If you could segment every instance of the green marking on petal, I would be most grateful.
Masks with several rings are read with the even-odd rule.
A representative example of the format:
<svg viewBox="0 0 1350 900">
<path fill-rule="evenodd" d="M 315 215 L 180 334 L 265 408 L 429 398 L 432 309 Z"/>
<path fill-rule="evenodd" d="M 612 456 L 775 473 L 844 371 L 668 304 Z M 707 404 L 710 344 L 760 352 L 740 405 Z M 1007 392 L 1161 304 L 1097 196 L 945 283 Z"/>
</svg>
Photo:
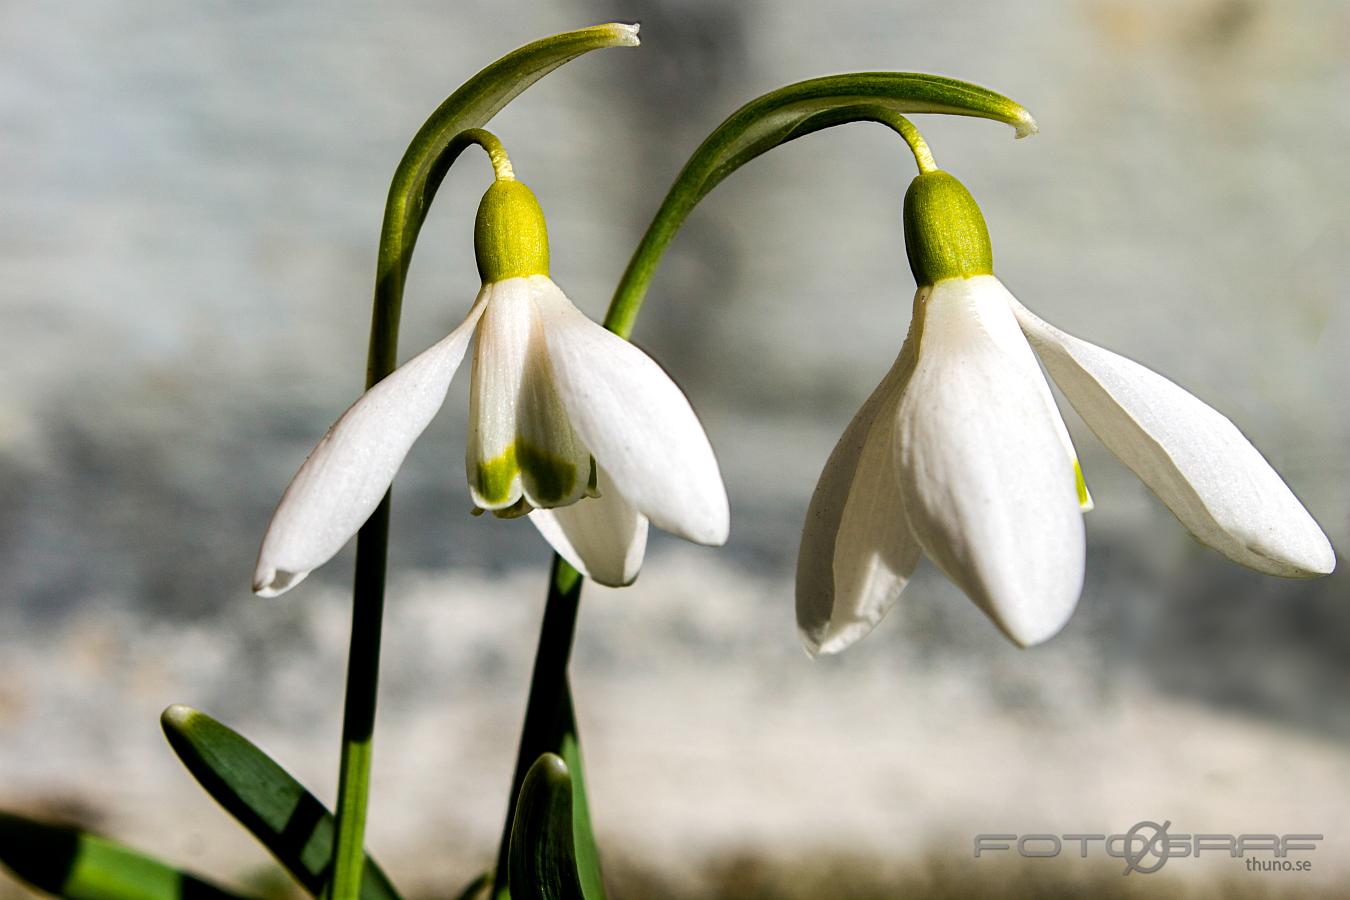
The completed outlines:
<svg viewBox="0 0 1350 900">
<path fill-rule="evenodd" d="M 1075 458 L 1073 462 L 1078 500 L 1081 512 L 1087 512 L 1092 510 L 1095 505 L 1087 488 L 1079 460 Z"/>
<path fill-rule="evenodd" d="M 511 496 L 513 481 L 520 472 L 517 456 L 516 446 L 513 442 L 500 455 L 490 460 L 477 462 L 476 471 L 476 490 L 484 502 L 492 505 L 505 504 Z"/>
<path fill-rule="evenodd" d="M 540 505 L 556 504 L 570 495 L 576 485 L 577 471 L 576 465 L 518 438 L 515 444 L 516 454 L 523 476 L 529 483 L 529 492 Z"/>
<path fill-rule="evenodd" d="M 476 480 L 477 492 L 484 502 L 490 505 L 504 505 L 510 498 L 515 477 L 519 474 L 527 483 L 528 491 L 538 505 L 545 506 L 557 504 L 572 494 L 578 477 L 576 465 L 518 437 L 498 457 L 477 463 Z"/>
</svg>

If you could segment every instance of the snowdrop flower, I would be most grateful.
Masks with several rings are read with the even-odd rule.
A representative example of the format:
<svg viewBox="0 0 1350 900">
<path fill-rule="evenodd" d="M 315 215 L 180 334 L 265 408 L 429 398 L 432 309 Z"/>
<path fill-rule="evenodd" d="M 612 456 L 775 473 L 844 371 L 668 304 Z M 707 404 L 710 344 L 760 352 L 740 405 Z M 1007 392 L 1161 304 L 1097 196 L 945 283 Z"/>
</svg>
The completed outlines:
<svg viewBox="0 0 1350 900">
<path fill-rule="evenodd" d="M 649 521 L 691 541 L 714 546 L 725 542 L 729 525 L 728 503 L 718 465 L 707 438 L 685 396 L 657 364 L 636 347 L 586 318 L 550 279 L 546 222 L 533 193 L 513 176 L 508 162 L 479 204 L 474 243 L 483 285 L 466 319 L 447 336 L 368 390 L 329 430 L 288 485 L 263 541 L 254 577 L 254 591 L 266 597 L 284 593 L 337 553 L 375 510 L 412 445 L 443 404 L 451 379 L 474 341 L 466 470 L 475 507 L 508 517 L 527 515 L 558 553 L 589 578 L 614 587 L 631 583 L 641 567 Z"/>
<path fill-rule="evenodd" d="M 897 599 L 922 554 L 927 556 L 1019 646 L 1035 645 L 1064 627 L 1082 591 L 1085 553 L 1082 512 L 1091 506 L 1074 449 L 1036 357 L 1101 441 L 1150 488 L 1197 539 L 1246 567 L 1284 577 L 1311 577 L 1331 573 L 1336 561 L 1328 539 L 1276 472 L 1228 419 L 1162 376 L 1124 357 L 1064 333 L 1023 308 L 994 275 L 988 234 L 981 212 L 962 184 L 936 169 L 916 177 L 905 197 L 904 220 L 908 257 L 918 285 L 911 324 L 897 361 L 846 430 L 822 471 L 804 527 L 797 572 L 797 614 L 803 641 L 811 653 L 837 653 L 868 633 Z"/>
</svg>

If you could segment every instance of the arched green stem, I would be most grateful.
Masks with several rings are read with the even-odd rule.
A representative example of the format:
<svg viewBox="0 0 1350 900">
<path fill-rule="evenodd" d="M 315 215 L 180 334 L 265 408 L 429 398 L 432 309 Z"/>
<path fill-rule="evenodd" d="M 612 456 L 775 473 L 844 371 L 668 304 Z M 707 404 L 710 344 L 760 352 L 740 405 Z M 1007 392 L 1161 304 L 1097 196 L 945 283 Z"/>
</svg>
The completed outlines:
<svg viewBox="0 0 1350 900">
<path fill-rule="evenodd" d="M 1036 131 L 1034 120 L 1022 107 L 997 93 L 955 80 L 913 73 L 857 73 L 803 81 L 760 97 L 735 112 L 704 141 L 681 171 L 632 257 L 616 291 L 605 320 L 607 329 L 628 338 L 659 260 L 690 211 L 718 183 L 742 165 L 778 145 L 824 128 L 855 121 L 874 121 L 890 127 L 906 140 L 922 173 L 936 168 L 932 155 L 918 130 L 901 113 L 908 111 L 980 116 L 1011 124 L 1021 136 Z M 507 897 L 506 861 L 517 796 L 524 775 L 543 751 L 563 754 L 573 775 L 576 804 L 574 811 L 577 865 L 589 899 L 604 896 L 587 816 L 585 792 L 567 675 L 571 636 L 582 579 L 556 555 L 513 785 L 501 842 L 494 891 L 497 900 Z"/>
<path fill-rule="evenodd" d="M 873 72 L 828 76 L 800 82 L 763 95 L 740 108 L 715 129 L 691 157 L 675 180 L 630 260 L 611 301 L 604 325 L 619 335 L 629 336 L 649 285 L 663 255 L 690 212 L 721 181 L 744 164 L 779 145 L 828 127 L 858 121 L 872 121 L 887 125 L 899 133 L 910 146 L 921 172 L 936 168 L 925 142 L 903 113 L 941 113 L 985 118 L 1011 125 L 1019 138 L 1033 134 L 1039 129 L 1031 115 L 1012 99 L 973 84 L 923 73 Z"/>
<path fill-rule="evenodd" d="M 938 168 L 928 145 L 922 135 L 910 120 L 901 115 L 895 114 L 893 123 L 889 121 L 884 121 L 880 118 L 875 120 L 891 126 L 899 133 L 909 146 L 914 156 L 916 164 L 921 174 L 932 172 Z"/>
<path fill-rule="evenodd" d="M 481 128 L 471 128 L 460 133 L 455 139 L 466 144 L 477 144 L 487 153 L 494 171 L 494 175 L 497 180 L 508 181 L 514 180 L 514 171 L 508 155 L 501 141 L 493 133 Z"/>
<path fill-rule="evenodd" d="M 414 137 L 395 171 L 388 195 L 380 239 L 366 377 L 369 388 L 395 369 L 402 299 L 407 271 L 421 226 L 442 179 L 462 150 L 481 136 L 462 136 L 466 130 L 480 128 L 527 87 L 563 64 L 593 49 L 637 45 L 636 27 L 611 23 L 552 36 L 522 47 L 486 67 L 459 87 L 431 116 Z M 334 900 L 356 900 L 361 886 L 378 677 L 390 507 L 388 494 L 358 533 L 354 582 L 352 626 L 347 673 L 332 873 L 327 894 Z"/>
</svg>

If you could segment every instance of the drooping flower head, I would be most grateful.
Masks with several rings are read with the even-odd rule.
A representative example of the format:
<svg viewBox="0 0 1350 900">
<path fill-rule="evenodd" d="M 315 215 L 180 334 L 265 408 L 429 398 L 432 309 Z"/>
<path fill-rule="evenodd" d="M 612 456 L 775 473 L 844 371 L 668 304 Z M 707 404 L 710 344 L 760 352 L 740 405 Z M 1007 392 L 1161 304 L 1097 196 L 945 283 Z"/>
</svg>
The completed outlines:
<svg viewBox="0 0 1350 900">
<path fill-rule="evenodd" d="M 635 346 L 587 319 L 549 278 L 549 249 L 545 219 L 533 192 L 517 179 L 504 158 L 493 157 L 499 175 L 480 203 L 475 229 L 475 251 L 483 285 L 465 320 L 447 336 L 369 389 L 327 432 L 288 486 L 264 538 L 254 577 L 254 591 L 268 597 L 288 590 L 338 552 L 377 507 L 410 449 L 444 402 L 448 387 L 472 340 L 474 347 L 466 470 L 475 507 L 506 517 L 527 515 L 558 553 L 585 575 L 607 585 L 628 585 L 637 575 L 645 549 L 648 521 L 697 543 L 722 544 L 728 535 L 729 511 L 719 468 L 706 435 L 685 396 L 656 363 Z"/>
<path fill-rule="evenodd" d="M 924 554 L 972 599 L 1011 640 L 1024 647 L 1042 642 L 1061 630 L 1076 606 L 1084 578 L 1085 544 L 1081 514 L 1092 506 L 1073 446 L 1036 356 L 1092 430 L 1157 495 L 1196 538 L 1245 566 L 1278 576 L 1309 577 L 1330 573 L 1336 561 L 1328 539 L 1279 476 L 1229 420 L 1169 380 L 1123 357 L 1070 336 L 1032 315 L 995 278 L 987 227 L 974 199 L 955 177 L 936 169 L 918 175 L 904 198 L 906 252 L 918 286 L 908 335 L 895 364 L 848 427 L 826 464 L 808 510 L 797 567 L 797 613 L 803 641 L 812 653 L 841 651 L 870 631 L 898 597 Z"/>
</svg>

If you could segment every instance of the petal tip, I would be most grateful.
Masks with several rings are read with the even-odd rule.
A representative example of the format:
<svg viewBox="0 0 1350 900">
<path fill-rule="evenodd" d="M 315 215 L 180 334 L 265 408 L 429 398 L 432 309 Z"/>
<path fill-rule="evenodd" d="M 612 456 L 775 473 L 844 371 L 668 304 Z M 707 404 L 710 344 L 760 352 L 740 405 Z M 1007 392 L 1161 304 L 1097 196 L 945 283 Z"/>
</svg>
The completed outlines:
<svg viewBox="0 0 1350 900">
<path fill-rule="evenodd" d="M 715 547 L 720 547 L 725 545 L 729 539 L 729 516 L 724 516 L 719 520 L 712 524 L 707 531 L 706 537 L 698 542 L 706 546 Z"/>
<path fill-rule="evenodd" d="M 1310 554 L 1307 563 L 1308 577 L 1322 577 L 1332 574 L 1335 570 L 1337 561 L 1336 552 L 1325 533 L 1314 522 L 1313 526 L 1317 531 L 1316 549 Z"/>
<path fill-rule="evenodd" d="M 1070 607 L 1067 613 L 1050 617 L 1038 616 L 1026 616 L 1016 617 L 1000 616 L 995 618 L 995 622 L 1006 637 L 1020 649 L 1028 649 L 1046 642 L 1060 633 L 1071 618 L 1074 607 Z"/>
<path fill-rule="evenodd" d="M 577 570 L 597 584 L 612 588 L 623 588 L 633 585 L 640 574 L 640 566 L 636 571 L 626 572 L 618 576 L 609 575 L 602 572 L 587 575 L 582 569 Z"/>
<path fill-rule="evenodd" d="M 965 592 L 989 617 L 1003 634 L 1021 649 L 1027 649 L 1043 643 L 1054 637 L 1064 629 L 1075 612 L 1082 590 L 1082 567 L 1076 567 L 1076 577 L 1056 585 L 1026 585 L 1016 586 L 1003 582 L 992 585 L 978 585 Z"/>
<path fill-rule="evenodd" d="M 798 631 L 798 635 L 804 651 L 809 659 L 814 660 L 818 658 L 821 654 L 821 646 L 816 634 L 811 630 L 799 626 Z"/>
<path fill-rule="evenodd" d="M 660 510 L 649 508 L 641 510 L 659 527 L 693 543 L 710 547 L 721 547 L 728 541 L 730 527 L 728 507 L 724 498 L 722 502 L 712 514 L 700 515 L 686 515 L 677 520 L 668 515 L 662 516 Z"/>
<path fill-rule="evenodd" d="M 871 632 L 876 626 L 877 622 L 869 619 L 850 622 L 840 626 L 830 622 L 815 628 L 798 625 L 799 637 L 809 657 L 815 659 L 824 656 L 838 655 L 849 648 Z"/>
<path fill-rule="evenodd" d="M 1322 545 L 1300 558 L 1290 558 L 1278 561 L 1289 567 L 1287 577 L 1309 579 L 1325 577 L 1333 573 L 1336 567 L 1336 554 L 1329 541 L 1323 536 Z M 1272 574 L 1287 574 L 1282 572 L 1276 572 Z"/>
<path fill-rule="evenodd" d="M 252 585 L 253 593 L 259 597 L 268 598 L 276 597 L 287 592 L 301 582 L 308 576 L 309 572 L 291 572 L 283 570 L 279 570 L 273 566 L 260 564 L 254 576 Z"/>
</svg>

